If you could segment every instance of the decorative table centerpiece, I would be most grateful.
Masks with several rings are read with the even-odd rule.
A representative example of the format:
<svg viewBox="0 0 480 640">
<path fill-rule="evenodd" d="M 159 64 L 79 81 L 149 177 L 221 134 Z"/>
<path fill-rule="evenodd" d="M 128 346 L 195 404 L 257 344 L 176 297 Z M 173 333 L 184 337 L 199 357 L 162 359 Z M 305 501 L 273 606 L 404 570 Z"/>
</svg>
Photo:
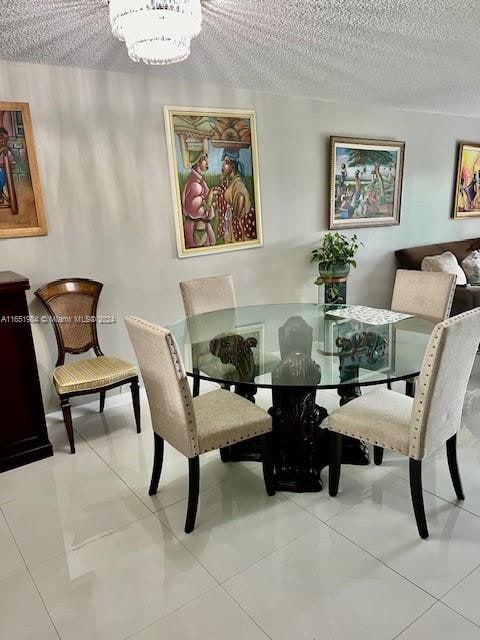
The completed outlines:
<svg viewBox="0 0 480 640">
<path fill-rule="evenodd" d="M 326 233 L 322 240 L 322 244 L 311 252 L 311 262 L 318 262 L 319 275 L 314 283 L 317 285 L 324 285 L 325 289 L 324 296 L 324 300 L 326 304 L 346 304 L 346 288 L 347 280 L 351 267 L 356 268 L 356 262 L 355 257 L 360 244 L 356 233 L 350 238 L 337 232 L 335 233 Z"/>
</svg>

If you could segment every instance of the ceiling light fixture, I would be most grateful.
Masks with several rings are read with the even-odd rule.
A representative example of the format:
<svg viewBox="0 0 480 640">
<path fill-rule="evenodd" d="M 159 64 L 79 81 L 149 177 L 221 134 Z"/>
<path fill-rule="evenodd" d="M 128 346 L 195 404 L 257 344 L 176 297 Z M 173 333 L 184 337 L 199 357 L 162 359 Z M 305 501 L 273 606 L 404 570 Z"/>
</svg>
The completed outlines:
<svg viewBox="0 0 480 640">
<path fill-rule="evenodd" d="M 125 41 L 130 58 L 137 62 L 143 62 L 150 65 L 163 65 L 180 62 L 189 56 L 191 40 L 201 32 L 201 5 L 200 0 L 110 0 L 110 21 L 113 35 L 117 38 Z"/>
</svg>

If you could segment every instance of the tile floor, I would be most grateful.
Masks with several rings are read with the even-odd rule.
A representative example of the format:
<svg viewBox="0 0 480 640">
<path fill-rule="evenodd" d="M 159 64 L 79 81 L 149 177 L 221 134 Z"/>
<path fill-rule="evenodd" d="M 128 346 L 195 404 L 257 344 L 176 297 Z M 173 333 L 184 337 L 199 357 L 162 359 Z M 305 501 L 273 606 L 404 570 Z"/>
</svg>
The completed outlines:
<svg viewBox="0 0 480 640">
<path fill-rule="evenodd" d="M 426 504 L 431 535 L 428 541 L 419 540 L 410 506 L 407 459 L 386 452 L 383 467 L 343 467 L 339 497 L 330 499 L 326 490 L 318 494 L 278 494 L 270 499 L 265 493 L 259 464 L 222 464 L 216 451 L 202 457 L 200 503 L 196 530 L 187 537 L 183 532 L 187 492 L 186 459 L 167 446 L 160 494 L 152 498 L 146 495 L 152 462 L 152 436 L 146 400 L 142 400 L 144 433 L 136 435 L 128 393 L 108 400 L 105 414 L 98 415 L 96 403 L 75 409 L 77 453 L 71 457 L 59 414 L 49 415 L 49 429 L 56 456 L 0 475 L 0 640 L 262 640 L 425 640 L 480 640 L 480 440 L 467 429 L 461 433 L 459 458 L 467 500 L 457 505 L 444 456 L 433 458 L 425 467 Z M 332 410 L 337 402 L 334 393 L 323 393 L 319 402 Z M 268 408 L 268 393 L 258 392 L 258 403 Z"/>
</svg>

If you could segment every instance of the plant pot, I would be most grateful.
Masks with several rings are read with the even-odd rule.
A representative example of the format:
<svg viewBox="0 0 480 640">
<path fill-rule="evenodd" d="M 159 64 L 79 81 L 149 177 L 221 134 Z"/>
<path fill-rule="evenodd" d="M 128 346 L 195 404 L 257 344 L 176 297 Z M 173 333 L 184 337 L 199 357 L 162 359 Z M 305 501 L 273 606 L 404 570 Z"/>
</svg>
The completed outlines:
<svg viewBox="0 0 480 640">
<path fill-rule="evenodd" d="M 332 282 L 340 282 L 346 280 L 350 271 L 350 264 L 338 263 L 327 268 L 323 268 L 320 264 L 319 267 L 319 277 L 317 280 L 317 284 L 320 284 Z"/>
</svg>

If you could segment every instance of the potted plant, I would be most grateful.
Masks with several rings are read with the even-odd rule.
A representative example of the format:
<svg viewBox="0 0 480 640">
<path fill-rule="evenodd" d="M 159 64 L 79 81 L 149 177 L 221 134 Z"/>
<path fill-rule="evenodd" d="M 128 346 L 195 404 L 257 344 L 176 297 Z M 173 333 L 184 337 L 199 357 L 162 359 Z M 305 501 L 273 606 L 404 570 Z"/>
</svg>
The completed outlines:
<svg viewBox="0 0 480 640">
<path fill-rule="evenodd" d="M 332 303 L 344 303 L 346 295 L 346 281 L 351 267 L 356 267 L 356 262 L 355 258 L 360 244 L 356 233 L 350 238 L 337 232 L 335 233 L 328 233 L 323 237 L 321 246 L 312 251 L 311 262 L 318 262 L 319 275 L 314 283 L 318 285 L 325 284 L 325 302 Z"/>
</svg>

